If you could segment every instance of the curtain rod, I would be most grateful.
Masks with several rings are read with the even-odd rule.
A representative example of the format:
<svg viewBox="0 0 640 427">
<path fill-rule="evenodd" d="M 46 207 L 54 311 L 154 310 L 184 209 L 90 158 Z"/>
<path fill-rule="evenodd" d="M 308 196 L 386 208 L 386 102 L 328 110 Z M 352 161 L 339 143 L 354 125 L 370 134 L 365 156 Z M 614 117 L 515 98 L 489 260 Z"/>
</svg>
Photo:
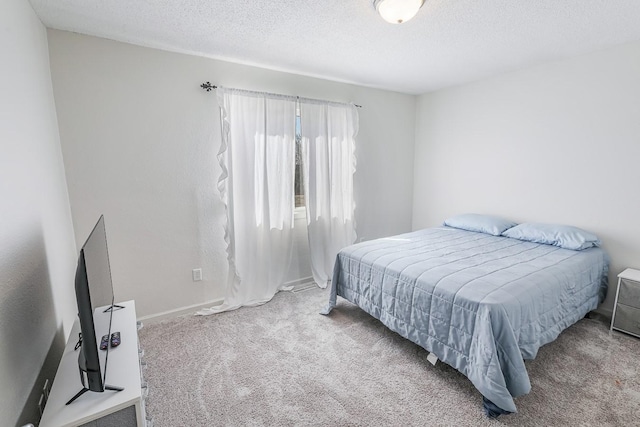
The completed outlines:
<svg viewBox="0 0 640 427">
<path fill-rule="evenodd" d="M 213 85 L 208 81 L 206 82 L 201 84 L 200 87 L 208 92 L 209 92 L 213 89 L 217 89 L 218 87 L 219 86 Z M 358 108 L 362 108 L 362 106 L 357 104 L 351 104 Z M 298 98 L 300 97 L 295 97 Z"/>
</svg>

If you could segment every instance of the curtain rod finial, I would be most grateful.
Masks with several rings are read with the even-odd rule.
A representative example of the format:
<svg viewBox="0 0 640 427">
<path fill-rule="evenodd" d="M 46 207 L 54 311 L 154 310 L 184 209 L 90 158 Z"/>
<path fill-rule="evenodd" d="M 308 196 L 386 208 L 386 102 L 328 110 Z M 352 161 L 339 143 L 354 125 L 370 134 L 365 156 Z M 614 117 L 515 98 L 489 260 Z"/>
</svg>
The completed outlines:
<svg viewBox="0 0 640 427">
<path fill-rule="evenodd" d="M 211 83 L 207 81 L 207 82 L 204 83 L 200 85 L 201 88 L 207 90 L 205 91 L 209 92 L 213 89 L 215 89 L 218 87 L 214 85 L 209 84 Z"/>
</svg>

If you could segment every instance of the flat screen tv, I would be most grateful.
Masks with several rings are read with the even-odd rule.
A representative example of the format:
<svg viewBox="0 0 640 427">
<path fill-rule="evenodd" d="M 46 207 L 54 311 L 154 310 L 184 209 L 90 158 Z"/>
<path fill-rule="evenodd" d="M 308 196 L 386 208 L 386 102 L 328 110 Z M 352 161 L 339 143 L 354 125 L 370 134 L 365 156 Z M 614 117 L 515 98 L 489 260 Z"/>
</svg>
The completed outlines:
<svg viewBox="0 0 640 427">
<path fill-rule="evenodd" d="M 111 335 L 111 321 L 115 307 L 109 260 L 104 216 L 101 216 L 81 249 L 79 254 L 75 278 L 75 289 L 80 327 L 81 335 L 78 363 L 82 388 L 67 404 L 71 403 L 87 391 L 100 392 L 107 390 L 121 390 L 121 388 L 105 385 L 109 346 L 104 350 L 100 350 L 98 337 Z M 108 321 L 95 322 L 95 315 L 108 316 Z M 95 311 L 99 307 L 106 307 L 99 311 Z"/>
</svg>

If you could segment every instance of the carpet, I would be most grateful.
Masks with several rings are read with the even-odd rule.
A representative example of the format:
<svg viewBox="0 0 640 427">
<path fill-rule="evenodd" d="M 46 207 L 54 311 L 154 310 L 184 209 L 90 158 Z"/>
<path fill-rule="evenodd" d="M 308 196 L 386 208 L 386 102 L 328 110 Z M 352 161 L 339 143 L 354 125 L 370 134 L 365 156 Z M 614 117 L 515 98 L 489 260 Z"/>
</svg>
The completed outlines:
<svg viewBox="0 0 640 427">
<path fill-rule="evenodd" d="M 280 292 L 267 304 L 206 317 L 184 316 L 147 325 L 139 333 L 140 344 L 145 351 L 146 368 L 142 371 L 149 386 L 146 410 L 154 421 L 154 427 L 193 426 L 477 426 L 511 425 L 526 426 L 578 425 L 619 426 L 640 425 L 640 340 L 620 333 L 608 334 L 608 324 L 601 319 L 583 319 L 562 333 L 557 340 L 541 348 L 536 359 L 526 363 L 533 389 L 529 394 L 516 399 L 518 413 L 491 420 L 483 415 L 480 394 L 464 376 L 441 361 L 434 366 L 428 362 L 425 350 L 389 330 L 378 321 L 342 298 L 329 317 L 317 314 L 327 303 L 329 291 L 316 288 L 302 292 Z"/>
</svg>

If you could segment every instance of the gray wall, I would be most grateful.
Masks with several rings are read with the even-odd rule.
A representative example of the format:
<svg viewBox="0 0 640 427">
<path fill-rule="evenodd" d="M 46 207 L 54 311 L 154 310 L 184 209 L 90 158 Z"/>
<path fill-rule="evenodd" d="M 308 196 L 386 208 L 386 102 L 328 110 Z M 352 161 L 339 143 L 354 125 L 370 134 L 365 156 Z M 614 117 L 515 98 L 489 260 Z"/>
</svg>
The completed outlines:
<svg viewBox="0 0 640 427">
<path fill-rule="evenodd" d="M 437 225 L 450 215 L 467 212 L 498 214 L 521 222 L 530 221 L 570 224 L 597 233 L 611 257 L 610 290 L 615 289 L 616 275 L 626 267 L 640 268 L 640 166 L 640 43 L 633 43 L 563 61 L 550 63 L 471 84 L 423 95 L 418 98 L 413 216 L 413 229 Z M 601 310 L 611 310 L 615 291 L 610 293 Z"/>
<path fill-rule="evenodd" d="M 101 212 L 105 214 L 116 300 L 135 299 L 139 316 L 146 316 L 223 298 L 227 267 L 223 230 L 225 215 L 216 186 L 220 171 L 216 155 L 220 146 L 219 116 L 215 92 L 207 93 L 198 87 L 204 81 L 226 86 L 362 104 L 357 149 L 358 166 L 355 178 L 357 232 L 362 240 L 408 231 L 411 227 L 414 134 L 415 130 L 415 96 L 406 95 L 137 46 L 56 30 L 48 30 L 53 83 L 76 238 L 79 246 Z M 203 267 L 203 282 L 191 282 L 191 269 Z M 305 263 L 299 256 L 293 266 L 302 277 L 310 275 L 299 267 Z M 308 256 L 302 250 L 295 252 L 301 257 Z M 287 279 L 296 280 L 294 270 Z M 303 236 L 295 241 L 305 243 Z"/>
<path fill-rule="evenodd" d="M 46 30 L 35 15 L 28 2 L 21 0 L 3 0 L 0 4 L 0 60 L 2 70 L 0 82 L 0 342 L 0 424 L 8 426 L 29 421 L 37 422 L 37 400 L 45 375 L 52 379 L 76 311 L 73 285 L 76 257 L 70 210 L 58 133 L 49 66 Z M 43 376 L 38 376 L 44 364 Z"/>
</svg>

